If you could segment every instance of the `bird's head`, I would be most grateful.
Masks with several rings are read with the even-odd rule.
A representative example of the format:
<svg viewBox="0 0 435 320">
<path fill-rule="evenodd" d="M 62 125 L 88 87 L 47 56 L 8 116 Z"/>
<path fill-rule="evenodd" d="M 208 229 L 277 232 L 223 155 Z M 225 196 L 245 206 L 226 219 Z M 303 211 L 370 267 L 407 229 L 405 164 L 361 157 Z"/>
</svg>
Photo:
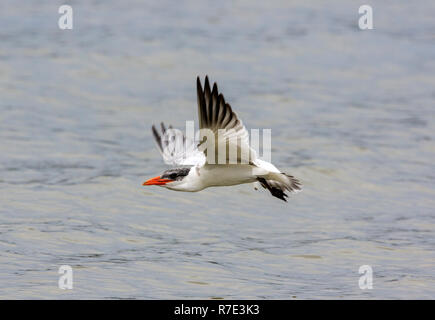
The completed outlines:
<svg viewBox="0 0 435 320">
<path fill-rule="evenodd" d="M 144 182 L 142 186 L 156 185 L 170 189 L 174 189 L 175 190 L 179 189 L 183 189 L 183 185 L 185 184 L 186 180 L 185 178 L 189 175 L 190 168 L 175 168 L 164 171 L 160 176 L 158 176 L 150 179 Z"/>
</svg>

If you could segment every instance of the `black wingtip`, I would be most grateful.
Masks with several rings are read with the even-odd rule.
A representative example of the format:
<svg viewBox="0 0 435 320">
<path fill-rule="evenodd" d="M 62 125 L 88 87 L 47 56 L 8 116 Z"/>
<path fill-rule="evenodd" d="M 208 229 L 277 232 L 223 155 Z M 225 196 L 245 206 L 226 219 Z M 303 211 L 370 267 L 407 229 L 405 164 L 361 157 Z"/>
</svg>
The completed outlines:
<svg viewBox="0 0 435 320">
<path fill-rule="evenodd" d="M 212 95 L 215 95 L 217 98 L 218 92 L 218 90 L 216 82 L 213 84 L 212 91 Z"/>
<path fill-rule="evenodd" d="M 209 94 L 211 93 L 209 80 L 208 77 L 208 76 L 205 77 L 204 88 L 204 92 L 207 92 Z"/>
<path fill-rule="evenodd" d="M 208 76 L 209 75 L 205 75 L 204 84 L 204 89 L 207 86 L 211 87 L 210 84 Z M 198 74 L 197 79 L 197 88 L 201 88 L 202 91 L 202 86 L 200 77 Z M 213 84 L 216 85 L 216 83 Z M 217 87 L 216 88 L 217 90 Z"/>
<path fill-rule="evenodd" d="M 154 124 L 152 126 L 152 131 L 157 144 L 161 151 L 163 151 L 162 143 L 161 141 L 161 137 Z"/>
<path fill-rule="evenodd" d="M 166 132 L 166 128 L 163 122 L 161 122 L 161 130 L 163 134 Z"/>
<path fill-rule="evenodd" d="M 202 95 L 203 91 L 201 81 L 199 75 L 197 78 L 197 91 L 199 95 Z"/>
</svg>

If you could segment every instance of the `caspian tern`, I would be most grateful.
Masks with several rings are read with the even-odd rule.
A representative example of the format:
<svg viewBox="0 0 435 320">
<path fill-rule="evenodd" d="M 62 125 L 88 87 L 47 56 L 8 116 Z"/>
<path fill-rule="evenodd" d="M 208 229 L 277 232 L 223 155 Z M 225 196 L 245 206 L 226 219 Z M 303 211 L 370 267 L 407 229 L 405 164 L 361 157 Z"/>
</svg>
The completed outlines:
<svg viewBox="0 0 435 320">
<path fill-rule="evenodd" d="M 197 93 L 199 128 L 211 132 L 217 142 L 213 144 L 216 153 L 222 150 L 222 140 L 225 144 L 224 149 L 237 143 L 237 157 L 236 162 L 230 162 L 228 156 L 224 155 L 226 162 L 210 163 L 207 153 L 207 149 L 201 148 L 204 140 L 200 143 L 195 143 L 194 139 L 187 139 L 181 131 L 173 129 L 170 125 L 168 130 L 162 122 L 161 127 L 161 135 L 153 124 L 152 131 L 158 147 L 166 163 L 174 165 L 179 167 L 164 171 L 161 175 L 148 180 L 142 184 L 145 186 L 156 185 L 177 191 L 193 192 L 200 191 L 208 187 L 237 185 L 247 183 L 253 183 L 261 186 L 270 191 L 273 196 L 285 201 L 288 196 L 285 192 L 296 192 L 301 190 L 301 183 L 292 176 L 281 172 L 272 164 L 256 157 L 256 153 L 249 145 L 249 138 L 247 130 L 229 104 L 225 102 L 223 95 L 219 93 L 215 82 L 211 91 L 208 77 L 205 76 L 204 91 L 198 76 L 197 81 Z M 249 160 L 244 163 L 241 158 Z"/>
</svg>

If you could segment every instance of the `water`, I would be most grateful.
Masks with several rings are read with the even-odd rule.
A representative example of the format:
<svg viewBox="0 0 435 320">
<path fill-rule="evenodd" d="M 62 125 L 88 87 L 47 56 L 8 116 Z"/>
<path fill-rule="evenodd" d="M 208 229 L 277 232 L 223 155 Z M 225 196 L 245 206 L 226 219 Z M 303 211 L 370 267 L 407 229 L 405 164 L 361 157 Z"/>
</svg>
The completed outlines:
<svg viewBox="0 0 435 320">
<path fill-rule="evenodd" d="M 10 1 L 0 3 L 0 298 L 16 299 L 125 298 L 147 299 L 156 298 L 270 298 L 274 299 L 405 298 L 435 298 L 435 143 L 435 5 L 427 1 L 412 2 L 392 0 L 373 4 L 375 30 L 358 30 L 358 1 L 257 1 L 179 2 L 107 1 L 74 1 L 74 31 L 60 30 L 57 26 L 59 1 Z M 272 160 L 280 169 L 301 179 L 305 189 L 285 203 L 249 185 L 207 189 L 199 193 L 180 193 L 158 188 L 143 188 L 140 183 L 166 169 L 151 138 L 150 124 L 163 120 L 183 129 L 186 120 L 196 119 L 195 76 L 208 74 L 218 85 L 248 128 L 272 128 Z M 74 290 L 58 289 L 58 268 L 65 263 L 74 269 Z M 373 290 L 361 290 L 358 285 L 360 265 L 373 267 Z"/>
</svg>

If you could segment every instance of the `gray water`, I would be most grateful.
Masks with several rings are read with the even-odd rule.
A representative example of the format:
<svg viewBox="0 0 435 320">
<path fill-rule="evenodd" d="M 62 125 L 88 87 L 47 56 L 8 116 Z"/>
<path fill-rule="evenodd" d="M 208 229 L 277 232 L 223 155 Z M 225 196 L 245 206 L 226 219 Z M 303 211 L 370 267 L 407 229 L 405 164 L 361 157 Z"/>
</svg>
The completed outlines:
<svg viewBox="0 0 435 320">
<path fill-rule="evenodd" d="M 374 30 L 361 31 L 358 27 L 360 1 L 149 1 L 70 1 L 74 11 L 74 30 L 58 29 L 58 8 L 64 1 L 0 1 L 0 299 L 190 298 L 211 299 L 253 298 L 292 299 L 435 298 L 435 3 L 427 1 L 373 1 Z M 224 188 L 210 188 L 197 193 L 180 193 L 156 187 L 142 187 L 142 182 L 166 169 L 152 139 L 150 125 L 162 120 L 184 130 L 185 120 L 196 119 L 196 75 L 207 75 L 216 82 L 248 128 L 272 128 L 272 163 L 301 180 L 305 190 L 283 203 L 263 190 L 255 191 L 250 184 Z M 73 269 L 73 290 L 58 289 L 59 266 L 70 265 Z M 373 289 L 359 289 L 359 266 L 370 265 L 373 270 Z"/>
</svg>

